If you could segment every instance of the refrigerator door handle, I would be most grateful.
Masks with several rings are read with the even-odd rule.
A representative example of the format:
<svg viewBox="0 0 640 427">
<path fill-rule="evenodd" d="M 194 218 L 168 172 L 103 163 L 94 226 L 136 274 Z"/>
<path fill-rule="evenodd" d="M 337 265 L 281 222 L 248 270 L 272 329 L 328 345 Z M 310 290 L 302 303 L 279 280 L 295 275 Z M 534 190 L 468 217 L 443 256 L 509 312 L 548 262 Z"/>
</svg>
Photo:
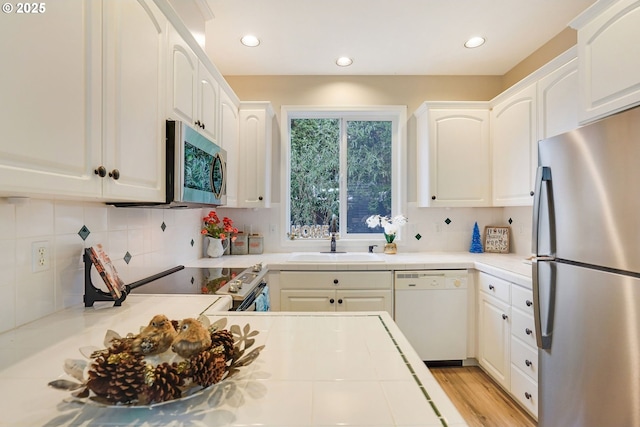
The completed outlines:
<svg viewBox="0 0 640 427">
<path fill-rule="evenodd" d="M 555 279 L 551 263 L 554 259 L 546 256 L 532 259 L 532 282 L 534 305 L 534 317 L 537 346 L 541 349 L 550 349 L 551 345 L 553 329 L 553 314 L 555 303 Z M 545 268 L 546 274 L 541 274 L 540 269 L 542 265 L 549 268 Z"/>
<path fill-rule="evenodd" d="M 546 166 L 539 166 L 536 173 L 536 179 L 534 193 L 534 199 L 532 221 L 532 252 L 534 256 L 539 255 L 539 249 L 540 215 L 543 182 L 545 184 L 546 192 L 546 198 L 547 214 L 549 230 L 549 247 L 550 253 L 545 255 L 555 255 L 555 222 L 553 198 L 551 171 L 550 167 Z"/>
</svg>

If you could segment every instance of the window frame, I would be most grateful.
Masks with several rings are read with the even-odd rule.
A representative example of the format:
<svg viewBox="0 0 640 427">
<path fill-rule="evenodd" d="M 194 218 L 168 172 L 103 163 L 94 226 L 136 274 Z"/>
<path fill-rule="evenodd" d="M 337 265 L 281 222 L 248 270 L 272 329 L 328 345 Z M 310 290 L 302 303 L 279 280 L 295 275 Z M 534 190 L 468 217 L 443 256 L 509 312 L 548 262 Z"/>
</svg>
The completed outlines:
<svg viewBox="0 0 640 427">
<path fill-rule="evenodd" d="M 281 202 L 282 209 L 281 218 L 281 246 L 298 249 L 315 247 L 323 239 L 299 239 L 291 240 L 286 236 L 290 229 L 289 219 L 290 215 L 290 164 L 291 158 L 290 135 L 290 120 L 304 118 L 337 118 L 349 121 L 356 120 L 383 120 L 392 122 L 392 157 L 391 161 L 392 185 L 392 216 L 406 211 L 407 166 L 406 157 L 407 138 L 406 134 L 407 116 L 407 107 L 394 105 L 376 106 L 327 106 L 283 105 L 281 111 Z M 339 228 L 341 242 L 358 242 L 374 240 L 379 240 L 382 234 L 356 233 L 346 234 L 346 224 L 340 221 Z M 346 189 L 346 175 L 344 171 L 346 159 L 346 155 L 341 155 L 341 164 L 340 189 Z M 346 215 L 346 191 L 342 191 L 340 197 L 340 213 Z M 401 240 L 403 232 L 399 231 L 396 241 Z M 346 141 L 340 141 L 341 147 Z"/>
</svg>

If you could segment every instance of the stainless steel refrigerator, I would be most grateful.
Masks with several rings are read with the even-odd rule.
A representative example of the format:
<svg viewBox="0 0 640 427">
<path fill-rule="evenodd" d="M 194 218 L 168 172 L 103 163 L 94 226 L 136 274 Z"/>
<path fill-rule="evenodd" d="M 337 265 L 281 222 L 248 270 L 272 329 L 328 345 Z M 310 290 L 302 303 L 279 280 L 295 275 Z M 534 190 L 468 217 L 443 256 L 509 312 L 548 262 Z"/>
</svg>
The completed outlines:
<svg viewBox="0 0 640 427">
<path fill-rule="evenodd" d="M 640 427 L 640 108 L 635 108 L 561 135 L 540 141 L 538 145 L 539 160 L 533 212 L 533 284 L 535 316 L 539 358 L 539 427 Z"/>
</svg>

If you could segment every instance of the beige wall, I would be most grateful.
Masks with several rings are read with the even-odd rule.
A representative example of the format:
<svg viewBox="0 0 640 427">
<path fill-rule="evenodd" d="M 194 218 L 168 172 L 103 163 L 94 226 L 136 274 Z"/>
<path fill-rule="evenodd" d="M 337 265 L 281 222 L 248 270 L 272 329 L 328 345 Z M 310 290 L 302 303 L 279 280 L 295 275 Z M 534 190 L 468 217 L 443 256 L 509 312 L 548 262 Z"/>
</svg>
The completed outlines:
<svg viewBox="0 0 640 427">
<path fill-rule="evenodd" d="M 507 89 L 531 73 L 577 44 L 577 31 L 568 27 L 534 52 L 514 67 L 503 76 L 503 90 Z"/>
<path fill-rule="evenodd" d="M 275 110 L 279 114 L 281 105 L 407 105 L 409 114 L 413 113 L 422 102 L 429 100 L 456 100 L 479 101 L 491 99 L 502 91 L 502 78 L 498 76 L 224 76 L 241 101 L 271 101 Z"/>
</svg>

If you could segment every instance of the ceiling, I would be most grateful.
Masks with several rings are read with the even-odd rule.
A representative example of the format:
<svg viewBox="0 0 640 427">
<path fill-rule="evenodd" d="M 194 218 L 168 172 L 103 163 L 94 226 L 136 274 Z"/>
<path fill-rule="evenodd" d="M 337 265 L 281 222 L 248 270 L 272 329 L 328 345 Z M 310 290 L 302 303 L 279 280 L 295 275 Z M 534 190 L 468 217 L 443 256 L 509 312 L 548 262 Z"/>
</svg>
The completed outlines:
<svg viewBox="0 0 640 427">
<path fill-rule="evenodd" d="M 223 75 L 503 75 L 517 64 L 559 33 L 595 0 L 205 0 L 215 17 L 206 23 L 206 51 Z M 238 40 L 249 32 L 262 40 L 260 46 L 251 48 L 243 46 Z M 463 45 L 468 38 L 477 35 L 485 37 L 487 42 L 477 49 L 467 49 Z M 334 63 L 339 56 L 350 56 L 353 60 L 351 67 L 339 67 Z"/>
</svg>

